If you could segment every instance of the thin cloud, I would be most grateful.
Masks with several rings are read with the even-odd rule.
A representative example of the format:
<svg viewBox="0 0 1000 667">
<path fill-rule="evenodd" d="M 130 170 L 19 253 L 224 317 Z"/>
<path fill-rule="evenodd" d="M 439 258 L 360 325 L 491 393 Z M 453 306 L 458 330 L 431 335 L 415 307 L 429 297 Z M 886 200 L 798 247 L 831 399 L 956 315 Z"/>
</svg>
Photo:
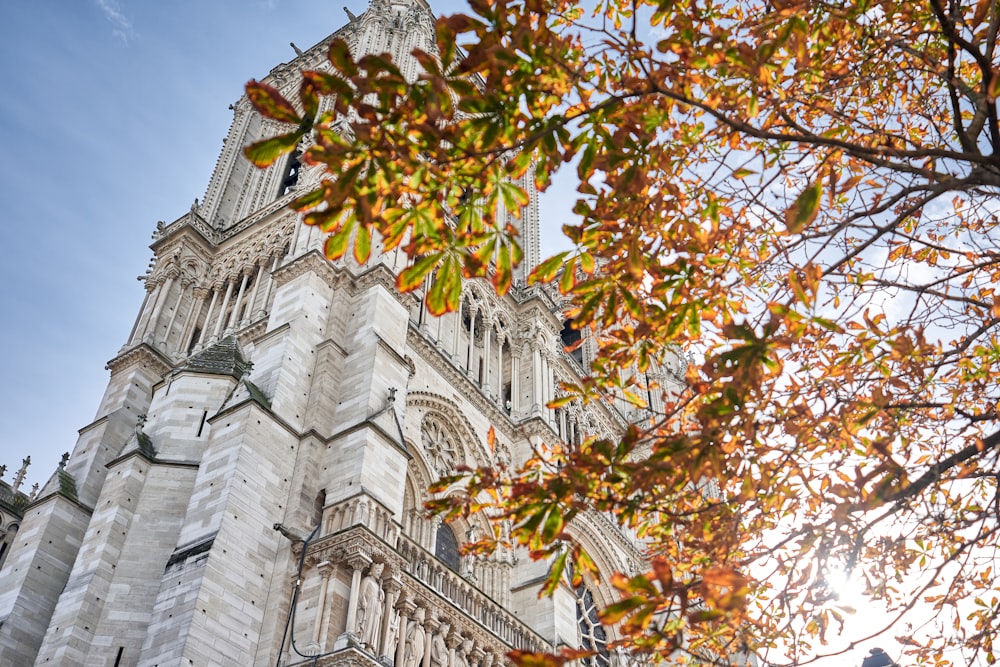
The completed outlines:
<svg viewBox="0 0 1000 667">
<path fill-rule="evenodd" d="M 130 19 L 123 13 L 118 5 L 117 0 L 96 0 L 97 5 L 112 26 L 112 34 L 127 44 L 134 34 L 133 26 Z"/>
</svg>

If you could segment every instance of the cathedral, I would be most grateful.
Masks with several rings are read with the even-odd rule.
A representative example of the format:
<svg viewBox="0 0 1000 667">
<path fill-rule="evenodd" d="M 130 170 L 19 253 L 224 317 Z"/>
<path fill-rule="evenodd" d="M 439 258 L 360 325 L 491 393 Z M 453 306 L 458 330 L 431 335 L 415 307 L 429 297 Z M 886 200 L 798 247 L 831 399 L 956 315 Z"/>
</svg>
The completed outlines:
<svg viewBox="0 0 1000 667">
<path fill-rule="evenodd" d="M 526 284 L 526 274 L 540 261 L 538 195 L 526 177 L 531 202 L 517 219 L 526 258 L 509 295 L 499 299 L 486 281 L 465 283 L 460 311 L 433 318 L 425 310 L 419 292 L 402 294 L 395 279 L 408 260 L 398 250 L 373 252 L 367 263 L 324 259 L 322 232 L 305 226 L 288 201 L 316 184 L 320 174 L 293 155 L 264 170 L 253 168 L 241 154 L 244 146 L 282 130 L 255 112 L 245 97 L 234 104 L 232 125 L 204 196 L 178 219 L 155 226 L 145 297 L 131 332 L 108 366 L 110 377 L 94 421 L 82 427 L 77 444 L 45 485 L 30 496 L 5 482 L 0 494 L 0 665 L 200 666 L 381 665 L 385 667 L 501 667 L 510 651 L 583 647 L 596 651 L 589 667 L 607 667 L 624 659 L 608 649 L 612 630 L 601 627 L 596 610 L 616 598 L 601 585 L 563 586 L 551 597 L 537 597 L 548 564 L 513 550 L 480 557 L 463 556 L 458 545 L 490 527 L 480 516 L 445 524 L 422 509 L 431 483 L 459 466 L 522 462 L 537 444 L 619 432 L 634 416 L 622 405 L 547 407 L 562 383 L 583 375 L 594 342 L 566 326 L 564 305 L 555 292 Z M 367 10 L 329 37 L 261 79 L 291 96 L 301 69 L 324 69 L 329 41 L 342 37 L 355 53 L 390 52 L 409 78 L 418 75 L 411 49 L 433 50 L 433 16 L 424 0 L 373 0 Z M 602 514 L 574 518 L 575 533 L 603 572 L 636 572 L 643 562 L 640 546 Z"/>
</svg>

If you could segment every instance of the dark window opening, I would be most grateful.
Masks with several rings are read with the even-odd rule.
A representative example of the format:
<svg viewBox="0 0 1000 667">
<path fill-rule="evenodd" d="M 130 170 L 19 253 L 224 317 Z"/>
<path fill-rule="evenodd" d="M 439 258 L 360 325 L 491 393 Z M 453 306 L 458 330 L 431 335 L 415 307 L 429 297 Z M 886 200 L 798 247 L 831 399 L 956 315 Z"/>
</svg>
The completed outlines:
<svg viewBox="0 0 1000 667">
<path fill-rule="evenodd" d="M 321 523 L 326 502 L 326 491 L 325 488 L 318 492 L 314 502 L 314 508 L 315 524 L 318 525 Z"/>
<path fill-rule="evenodd" d="M 460 570 L 461 560 L 458 541 L 453 531 L 449 525 L 442 523 L 438 528 L 436 535 L 435 556 L 448 567 L 454 571 L 458 572 Z"/>
<path fill-rule="evenodd" d="M 281 182 L 279 197 L 288 193 L 298 182 L 302 166 L 301 161 L 301 151 L 297 148 L 289 157 L 286 167 L 285 174 Z"/>
<path fill-rule="evenodd" d="M 510 383 L 503 384 L 503 406 L 506 413 L 510 416 L 512 409 L 512 389 Z"/>
<path fill-rule="evenodd" d="M 567 349 L 568 354 L 580 364 L 583 365 L 582 333 L 579 330 L 572 327 L 572 320 L 567 319 L 564 324 L 561 334 L 561 338 L 564 345 Z"/>
</svg>

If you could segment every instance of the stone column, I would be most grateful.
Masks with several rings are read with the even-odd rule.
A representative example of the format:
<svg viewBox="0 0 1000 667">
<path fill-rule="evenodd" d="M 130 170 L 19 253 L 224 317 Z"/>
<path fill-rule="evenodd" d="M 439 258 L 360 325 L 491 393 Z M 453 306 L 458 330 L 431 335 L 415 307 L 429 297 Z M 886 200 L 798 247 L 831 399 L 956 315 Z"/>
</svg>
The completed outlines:
<svg viewBox="0 0 1000 667">
<path fill-rule="evenodd" d="M 169 292 L 175 278 L 175 275 L 171 273 L 167 277 L 165 282 L 159 292 L 154 305 L 153 311 L 147 324 L 147 327 L 153 335 L 154 343 L 156 336 L 156 326 L 163 306 L 169 294 Z"/>
<path fill-rule="evenodd" d="M 353 570 L 346 625 L 346 633 L 353 634 L 356 628 L 358 599 L 362 572 L 373 560 L 363 553 L 357 553 L 349 557 L 347 562 Z"/>
<path fill-rule="evenodd" d="M 485 323 L 484 336 L 483 369 L 483 375 L 480 383 L 483 389 L 489 394 L 490 390 L 489 374 L 491 358 L 491 341 L 493 330 L 493 326 L 492 322 Z"/>
<path fill-rule="evenodd" d="M 260 309 L 263 315 L 266 308 L 273 290 L 274 282 L 273 278 L 271 278 L 271 274 L 277 269 L 279 261 L 279 257 L 275 256 L 272 262 L 272 266 L 270 271 L 268 274 L 268 284 Z"/>
<path fill-rule="evenodd" d="M 182 278 L 182 286 L 177 301 L 166 326 L 162 342 L 166 344 L 183 300 L 184 294 L 189 284 L 190 284 L 188 280 Z"/>
<path fill-rule="evenodd" d="M 386 578 L 383 583 L 383 589 L 385 592 L 385 605 L 383 614 L 380 639 L 381 647 L 377 654 L 379 657 L 383 656 L 390 657 L 394 647 L 390 646 L 389 630 L 391 625 L 392 617 L 399 595 L 402 589 L 402 583 L 398 576 L 393 575 Z M 397 630 L 397 642 L 399 638 L 399 634 Z"/>
<path fill-rule="evenodd" d="M 425 641 L 424 654 L 422 663 L 422 667 L 430 667 L 430 659 L 432 646 L 436 630 L 437 630 L 440 625 L 440 621 L 432 616 L 429 616 L 425 622 Z"/>
<path fill-rule="evenodd" d="M 537 342 L 532 341 L 531 346 L 533 361 L 533 383 L 534 387 L 533 403 L 531 409 L 531 414 L 538 414 L 540 411 L 540 405 L 545 401 L 542 401 L 543 384 L 543 368 L 540 347 Z"/>
<path fill-rule="evenodd" d="M 190 340 L 197 318 L 208 292 L 206 288 L 195 286 L 192 290 L 193 304 L 186 318 L 183 330 L 181 336 L 178 351 L 187 351 L 184 347 Z"/>
<path fill-rule="evenodd" d="M 509 413 L 512 418 L 515 418 L 519 408 L 520 398 L 520 379 L 519 375 L 520 359 L 520 349 L 512 346 L 511 362 L 511 405 Z"/>
<path fill-rule="evenodd" d="M 227 279 L 226 284 L 226 290 L 220 310 L 212 335 L 212 339 L 217 339 L 222 329 L 223 321 L 225 318 L 225 314 L 232 294 L 233 284 L 231 280 Z"/>
<path fill-rule="evenodd" d="M 547 373 L 548 389 L 546 393 L 546 403 L 554 399 L 555 395 L 556 387 L 555 377 L 554 358 L 549 358 L 546 363 Z M 552 422 L 553 410 L 548 408 L 549 421 Z"/>
<path fill-rule="evenodd" d="M 263 279 L 264 267 L 263 263 L 259 263 L 257 266 L 257 274 L 255 278 L 252 290 L 248 299 L 247 310 L 248 316 L 251 321 L 255 319 L 255 314 L 256 301 L 260 285 Z"/>
<path fill-rule="evenodd" d="M 504 399 L 503 390 L 503 346 L 504 342 L 501 336 L 498 333 L 497 342 L 498 352 L 497 375 L 497 399 L 502 405 Z M 506 406 L 501 405 L 502 408 Z"/>
<path fill-rule="evenodd" d="M 196 342 L 200 345 L 205 343 L 209 338 L 209 328 L 211 325 L 211 320 L 215 310 L 220 285 L 214 285 L 212 288 L 212 296 L 201 333 L 198 341 Z"/>
<path fill-rule="evenodd" d="M 460 303 L 459 309 L 452 314 L 455 322 L 453 329 L 452 345 L 451 356 L 453 361 L 458 365 L 458 344 L 460 337 L 460 331 L 463 325 L 462 316 L 462 304 Z"/>
<path fill-rule="evenodd" d="M 127 342 L 129 344 L 133 343 L 141 321 L 146 313 L 147 307 L 148 307 L 151 294 L 151 290 L 145 290 L 144 300 L 134 323 Z"/>
<path fill-rule="evenodd" d="M 414 613 L 416 606 L 414 602 L 408 599 L 404 599 L 399 602 L 397 607 L 399 614 L 399 623 L 397 633 L 397 643 L 395 649 L 395 657 L 394 661 L 395 667 L 404 667 L 405 655 L 406 639 L 409 617 Z"/>
<path fill-rule="evenodd" d="M 226 326 L 227 329 L 234 327 L 239 321 L 239 311 L 245 291 L 249 276 L 247 273 L 243 273 L 242 278 L 238 292 L 237 297 Z"/>
<path fill-rule="evenodd" d="M 473 373 L 473 366 L 475 342 L 475 326 L 477 313 L 474 312 L 470 314 L 470 321 L 469 338 L 467 354 L 467 362 L 466 369 L 468 374 Z"/>
<path fill-rule="evenodd" d="M 327 639 L 329 622 L 329 606 L 327 603 L 327 596 L 329 588 L 329 582 L 336 568 L 330 561 L 322 561 L 316 566 L 322 578 L 317 607 L 317 616 L 313 634 L 313 642 L 319 645 L 321 653 L 325 648 Z"/>
<path fill-rule="evenodd" d="M 446 644 L 449 650 L 448 667 L 456 667 L 456 650 L 461 643 L 463 639 L 460 633 L 452 628 L 446 636 Z"/>
<path fill-rule="evenodd" d="M 156 282 L 152 287 L 151 291 L 147 293 L 146 306 L 137 323 L 135 329 L 135 340 L 141 340 L 143 330 L 147 328 L 150 321 L 150 317 L 151 313 L 159 299 L 163 286 L 163 282 Z"/>
</svg>

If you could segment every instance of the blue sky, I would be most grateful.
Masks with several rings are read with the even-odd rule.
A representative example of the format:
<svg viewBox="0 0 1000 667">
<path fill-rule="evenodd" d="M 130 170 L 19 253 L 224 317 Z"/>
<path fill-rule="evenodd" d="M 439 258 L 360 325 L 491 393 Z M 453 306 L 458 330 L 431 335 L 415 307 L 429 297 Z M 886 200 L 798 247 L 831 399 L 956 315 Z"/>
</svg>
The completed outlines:
<svg viewBox="0 0 1000 667">
<path fill-rule="evenodd" d="M 73 450 L 77 430 L 92 421 L 109 375 L 104 367 L 124 343 L 143 298 L 143 287 L 135 278 L 145 272 L 151 254 L 147 247 L 157 220 L 173 221 L 203 194 L 232 117 L 228 106 L 239 98 L 246 80 L 265 76 L 273 66 L 295 57 L 289 41 L 306 49 L 345 23 L 344 4 L 357 14 L 367 6 L 366 0 L 35 0 L 31 2 L 3 2 L 0 11 L 0 197 L 3 219 L 0 225 L 0 309 L 4 324 L 0 329 L 0 462 L 8 465 L 8 482 L 26 454 L 33 458 L 27 481 L 45 483 L 63 452 Z M 439 13 L 457 6 L 434 3 Z"/>
</svg>

